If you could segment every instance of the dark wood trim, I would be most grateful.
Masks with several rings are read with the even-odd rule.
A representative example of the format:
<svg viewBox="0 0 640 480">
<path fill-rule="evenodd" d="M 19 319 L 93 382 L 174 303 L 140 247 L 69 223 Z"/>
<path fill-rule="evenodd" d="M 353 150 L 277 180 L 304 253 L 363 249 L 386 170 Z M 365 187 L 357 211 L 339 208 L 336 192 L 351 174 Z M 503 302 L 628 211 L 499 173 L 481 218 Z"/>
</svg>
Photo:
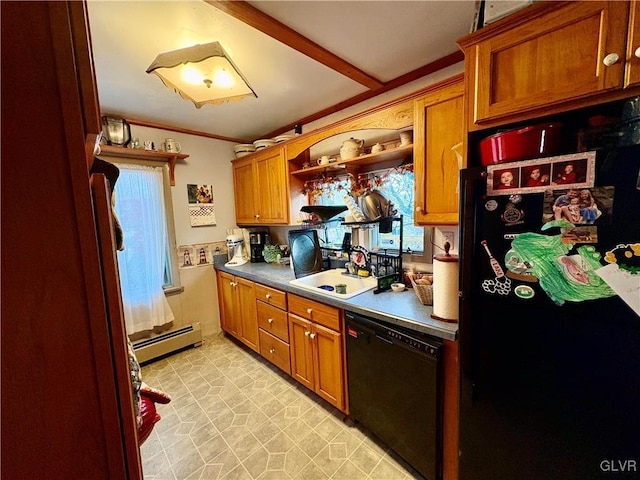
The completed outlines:
<svg viewBox="0 0 640 480">
<path fill-rule="evenodd" d="M 82 55 L 76 62 L 76 74 L 79 85 L 81 97 L 85 132 L 99 134 L 102 130 L 96 78 L 94 69 L 93 54 L 90 35 L 88 13 L 84 2 L 71 1 L 69 5 L 69 10 L 71 25 L 72 37 L 74 44 L 74 54 L 78 57 Z M 91 165 L 87 165 L 89 170 Z"/>
<path fill-rule="evenodd" d="M 79 74 L 76 63 L 78 60 L 71 25 L 70 5 L 65 2 L 52 2 L 48 4 L 53 52 L 55 60 L 61 111 L 62 128 L 66 142 L 66 155 L 69 169 L 77 230 L 81 240 L 78 252 L 82 262 L 88 313 L 91 320 L 91 341 L 94 354 L 95 372 L 99 380 L 97 393 L 100 399 L 101 410 L 96 417 L 101 417 L 106 437 L 105 450 L 108 460 L 109 474 L 118 476 L 125 475 L 131 477 L 128 467 L 133 467 L 133 463 L 129 464 L 126 455 L 126 443 L 122 437 L 122 422 L 117 394 L 117 384 L 114 377 L 113 361 L 106 315 L 106 307 L 100 269 L 99 247 L 96 241 L 96 232 L 91 201 L 88 195 L 88 163 L 85 146 L 85 125 L 84 110 L 85 104 L 79 82 Z M 107 441 L 109 438 L 120 438 L 120 442 Z"/>
<path fill-rule="evenodd" d="M 129 124 L 171 131 L 210 138 L 220 140 L 238 143 L 239 144 L 252 142 L 252 140 L 228 137 L 223 136 L 200 131 L 192 130 L 174 126 L 137 119 L 131 118 L 126 118 L 126 120 Z M 269 138 L 267 137 L 258 137 L 261 138 Z"/>
<path fill-rule="evenodd" d="M 169 166 L 169 177 L 171 186 L 175 186 L 175 166 L 177 161 L 185 159 L 190 156 L 187 154 L 166 152 L 164 151 L 156 151 L 133 149 L 116 146 L 103 145 L 99 147 L 101 152 L 97 155 L 111 156 L 121 158 L 157 161 L 166 161 Z"/>
<path fill-rule="evenodd" d="M 361 70 L 285 25 L 244 1 L 229 1 L 205 0 L 205 2 L 214 7 L 290 47 L 366 87 L 373 90 L 383 87 L 384 83 Z"/>
<path fill-rule="evenodd" d="M 91 176 L 91 187 L 94 204 L 97 233 L 102 269 L 103 291 L 106 301 L 107 324 L 111 340 L 111 344 L 116 381 L 123 435 L 125 439 L 124 446 L 127 462 L 128 479 L 142 478 L 142 465 L 140 455 L 137 424 L 133 402 L 133 390 L 124 322 L 124 310 L 121 295 L 112 210 L 111 209 L 111 196 L 108 182 L 105 176 L 101 174 Z"/>
</svg>

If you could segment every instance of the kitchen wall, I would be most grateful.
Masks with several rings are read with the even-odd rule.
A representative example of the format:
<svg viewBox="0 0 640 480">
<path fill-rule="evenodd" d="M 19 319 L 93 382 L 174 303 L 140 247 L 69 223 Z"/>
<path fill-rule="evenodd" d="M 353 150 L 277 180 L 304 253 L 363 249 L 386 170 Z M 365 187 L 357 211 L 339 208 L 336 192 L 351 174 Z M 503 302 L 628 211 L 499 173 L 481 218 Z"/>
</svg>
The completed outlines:
<svg viewBox="0 0 640 480">
<path fill-rule="evenodd" d="M 131 125 L 132 137 L 137 137 L 142 142 L 150 140 L 159 146 L 168 136 L 181 143 L 182 151 L 190 156 L 186 159 L 177 162 L 175 170 L 175 186 L 171 188 L 177 246 L 225 241 L 227 229 L 236 228 L 231 161 L 234 157 L 233 143 L 199 136 L 173 132 L 161 129 Z M 204 266 L 179 270 L 183 291 L 168 295 L 168 300 L 176 318 L 174 327 L 200 321 L 204 337 L 216 334 L 220 331 L 220 323 L 214 267 Z M 304 133 L 413 92 L 463 71 L 464 64 L 460 63 L 389 92 L 303 126 Z M 213 189 L 216 225 L 195 227 L 190 226 L 186 189 L 188 184 L 211 184 Z M 275 242 L 286 243 L 287 233 L 291 227 L 271 227 Z M 407 259 L 408 262 L 430 266 L 430 256 Z M 312 148 L 312 159 L 315 153 Z"/>
<path fill-rule="evenodd" d="M 233 143 L 199 136 L 173 132 L 160 129 L 131 125 L 132 137 L 137 137 L 141 143 L 150 139 L 158 147 L 168 136 L 181 143 L 182 153 L 190 155 L 186 159 L 178 161 L 175 168 L 175 186 L 171 187 L 174 220 L 177 246 L 226 241 L 227 229 L 235 228 L 235 210 L 233 198 L 233 181 L 230 161 L 233 157 Z M 168 295 L 167 298 L 176 318 L 173 326 L 178 326 L 200 322 L 204 337 L 218 333 L 220 329 L 217 292 L 213 267 L 209 265 L 179 269 L 182 292 Z M 207 184 L 213 186 L 213 191 L 216 225 L 194 227 L 190 225 L 188 205 L 187 184 Z"/>
</svg>

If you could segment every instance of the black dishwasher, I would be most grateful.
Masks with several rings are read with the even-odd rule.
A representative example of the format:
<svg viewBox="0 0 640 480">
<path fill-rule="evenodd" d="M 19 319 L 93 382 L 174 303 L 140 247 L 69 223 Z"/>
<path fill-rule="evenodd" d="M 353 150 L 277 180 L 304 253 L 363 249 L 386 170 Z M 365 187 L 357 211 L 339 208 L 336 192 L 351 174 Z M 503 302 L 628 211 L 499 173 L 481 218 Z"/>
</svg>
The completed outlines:
<svg viewBox="0 0 640 480">
<path fill-rule="evenodd" d="M 350 415 L 379 438 L 421 474 L 430 480 L 441 479 L 442 438 L 441 359 L 442 342 L 437 338 L 350 312 L 346 312 L 346 340 Z"/>
</svg>

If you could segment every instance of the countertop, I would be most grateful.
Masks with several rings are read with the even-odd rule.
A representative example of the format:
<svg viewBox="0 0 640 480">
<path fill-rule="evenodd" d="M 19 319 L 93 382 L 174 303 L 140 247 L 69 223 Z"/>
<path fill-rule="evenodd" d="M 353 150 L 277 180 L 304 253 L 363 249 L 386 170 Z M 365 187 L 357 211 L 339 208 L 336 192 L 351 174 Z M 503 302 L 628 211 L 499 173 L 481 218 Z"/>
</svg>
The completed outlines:
<svg viewBox="0 0 640 480">
<path fill-rule="evenodd" d="M 246 279 L 346 310 L 437 337 L 442 339 L 457 340 L 458 324 L 439 321 L 431 318 L 432 307 L 421 303 L 411 288 L 401 292 L 386 291 L 375 295 L 371 290 L 345 300 L 314 293 L 306 289 L 292 285 L 288 282 L 296 278 L 290 266 L 273 263 L 249 263 L 236 267 L 225 267 L 226 255 L 223 261 L 215 263 L 214 268 Z"/>
</svg>

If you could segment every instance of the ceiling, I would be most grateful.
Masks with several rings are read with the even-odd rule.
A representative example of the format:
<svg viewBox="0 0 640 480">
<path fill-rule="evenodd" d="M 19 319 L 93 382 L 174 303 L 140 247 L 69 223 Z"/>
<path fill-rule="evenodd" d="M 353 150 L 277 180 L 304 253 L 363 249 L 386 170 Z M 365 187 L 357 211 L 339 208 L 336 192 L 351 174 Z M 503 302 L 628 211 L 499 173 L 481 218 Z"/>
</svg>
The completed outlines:
<svg viewBox="0 0 640 480">
<path fill-rule="evenodd" d="M 260 1 L 244 2 L 190 1 L 128 1 L 88 0 L 88 11 L 101 112 L 123 116 L 132 123 L 173 127 L 235 141 L 251 141 L 290 131 L 295 123 L 305 123 L 423 76 L 436 69 L 458 62 L 462 58 L 455 40 L 469 32 L 475 10 L 474 1 Z M 199 109 L 162 84 L 159 77 L 145 73 L 157 54 L 200 43 L 220 42 L 258 96 L 219 105 L 205 105 Z"/>
</svg>

